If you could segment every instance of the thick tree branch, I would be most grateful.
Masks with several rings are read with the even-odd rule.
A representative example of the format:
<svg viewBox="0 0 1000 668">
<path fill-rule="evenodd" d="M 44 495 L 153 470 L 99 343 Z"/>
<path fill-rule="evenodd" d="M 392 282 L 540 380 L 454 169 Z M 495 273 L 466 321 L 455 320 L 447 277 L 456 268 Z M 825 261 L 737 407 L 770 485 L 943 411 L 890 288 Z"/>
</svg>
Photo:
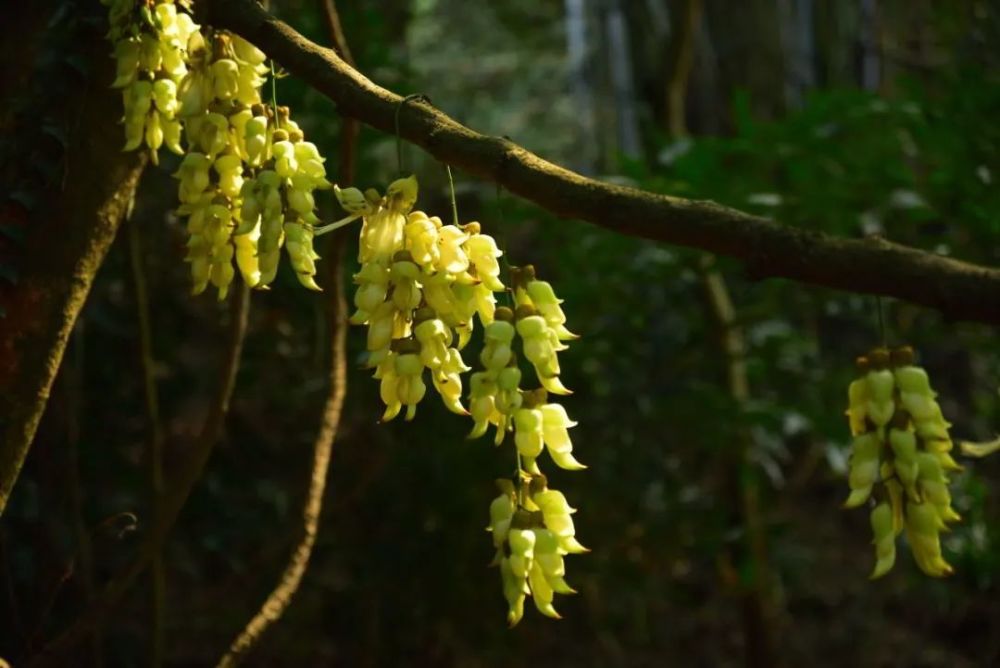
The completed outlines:
<svg viewBox="0 0 1000 668">
<path fill-rule="evenodd" d="M 546 161 L 507 139 L 478 134 L 422 101 L 406 104 L 399 114 L 401 137 L 425 149 L 437 159 L 497 183 L 559 216 L 584 220 L 616 232 L 703 250 L 741 260 L 753 278 L 781 277 L 810 284 L 859 293 L 887 295 L 939 310 L 948 318 L 1000 324 L 1000 270 L 973 265 L 878 239 L 845 239 L 786 226 L 706 201 L 687 200 L 599 182 Z M 401 97 L 376 85 L 346 64 L 335 52 L 312 43 L 283 22 L 273 18 L 251 0 L 199 0 L 213 25 L 234 31 L 257 45 L 285 67 L 336 103 L 340 112 L 385 132 L 394 133 L 394 117 Z"/>
</svg>

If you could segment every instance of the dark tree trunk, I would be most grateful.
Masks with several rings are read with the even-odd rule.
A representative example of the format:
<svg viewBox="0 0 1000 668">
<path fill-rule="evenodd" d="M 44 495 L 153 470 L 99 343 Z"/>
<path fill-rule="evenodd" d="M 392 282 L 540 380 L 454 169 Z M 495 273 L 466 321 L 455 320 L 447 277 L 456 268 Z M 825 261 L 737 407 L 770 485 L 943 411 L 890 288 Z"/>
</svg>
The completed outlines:
<svg viewBox="0 0 1000 668">
<path fill-rule="evenodd" d="M 5 67 L 3 107 L 5 111 L 0 175 L 9 188 L 0 207 L 0 398 L 0 514 L 4 510 L 41 418 L 73 324 L 132 198 L 144 161 L 135 153 L 122 153 L 123 136 L 118 121 L 122 114 L 120 96 L 108 88 L 114 67 L 104 35 L 103 9 L 96 0 L 21 3 L 11 19 L 9 11 L 0 25 Z"/>
</svg>

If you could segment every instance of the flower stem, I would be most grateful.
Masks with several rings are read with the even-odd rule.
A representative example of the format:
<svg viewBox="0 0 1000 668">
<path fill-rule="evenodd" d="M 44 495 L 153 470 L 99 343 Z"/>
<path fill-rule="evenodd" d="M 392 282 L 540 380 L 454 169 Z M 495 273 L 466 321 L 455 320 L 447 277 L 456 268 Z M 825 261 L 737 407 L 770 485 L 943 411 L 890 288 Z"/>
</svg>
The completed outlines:
<svg viewBox="0 0 1000 668">
<path fill-rule="evenodd" d="M 328 233 L 345 226 L 363 216 L 360 212 L 356 214 L 352 214 L 342 219 L 324 226 L 316 227 L 313 231 L 314 237 Z"/>
</svg>

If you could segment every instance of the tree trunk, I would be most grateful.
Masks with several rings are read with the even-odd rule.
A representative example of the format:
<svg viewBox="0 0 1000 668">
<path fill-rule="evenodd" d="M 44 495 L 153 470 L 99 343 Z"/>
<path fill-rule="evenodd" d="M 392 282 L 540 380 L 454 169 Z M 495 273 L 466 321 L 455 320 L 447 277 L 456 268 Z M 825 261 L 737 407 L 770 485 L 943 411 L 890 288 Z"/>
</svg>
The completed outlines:
<svg viewBox="0 0 1000 668">
<path fill-rule="evenodd" d="M 860 30 L 859 5 L 841 0 L 815 0 L 813 17 L 816 39 L 816 55 L 818 84 L 825 87 L 854 86 L 859 84 L 860 80 L 855 71 L 854 56 L 858 43 L 858 34 Z"/>
<path fill-rule="evenodd" d="M 718 59 L 721 91 L 745 90 L 748 95 L 750 111 L 758 118 L 770 119 L 780 115 L 786 109 L 785 92 L 785 54 L 782 46 L 779 5 L 772 0 L 752 0 L 736 3 L 716 1 L 706 3 L 705 15 Z"/>
<path fill-rule="evenodd" d="M 786 0 L 783 4 L 784 43 L 786 54 L 786 94 L 789 108 L 799 108 L 803 105 L 807 93 L 816 86 L 815 62 L 815 48 L 813 0 Z"/>
<path fill-rule="evenodd" d="M 93 0 L 73 6 L 59 2 L 23 3 L 21 20 L 4 21 L 0 30 L 7 63 L 30 75 L 35 89 L 24 92 L 25 85 L 7 87 L 3 108 L 20 107 L 3 120 L 5 141 L 0 176 L 14 187 L 0 209 L 0 229 L 5 235 L 0 268 L 8 283 L 0 285 L 0 456 L 0 510 L 2 514 L 33 439 L 73 325 L 131 199 L 145 160 L 135 153 L 122 153 L 123 134 L 117 122 L 122 115 L 120 96 L 108 88 L 114 67 L 104 37 L 103 7 Z M 37 44 L 31 57 L 16 53 L 18 48 Z M 42 63 L 34 73 L 28 69 L 30 62 Z"/>
</svg>

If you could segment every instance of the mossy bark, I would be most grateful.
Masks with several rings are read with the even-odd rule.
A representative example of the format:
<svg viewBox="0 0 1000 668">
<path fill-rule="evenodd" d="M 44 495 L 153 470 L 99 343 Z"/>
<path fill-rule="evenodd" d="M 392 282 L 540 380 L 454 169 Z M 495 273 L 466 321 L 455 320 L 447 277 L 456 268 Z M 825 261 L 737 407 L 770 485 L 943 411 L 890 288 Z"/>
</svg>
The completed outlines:
<svg viewBox="0 0 1000 668">
<path fill-rule="evenodd" d="M 1000 324 L 1000 271 L 875 238 L 848 239 L 785 225 L 710 202 L 672 197 L 590 179 L 545 160 L 505 138 L 484 135 L 467 128 L 424 101 L 414 100 L 400 107 L 401 97 L 375 84 L 344 62 L 334 51 L 314 44 L 250 0 L 201 0 L 199 7 L 213 25 L 238 33 L 272 56 L 285 68 L 337 104 L 339 112 L 385 132 L 395 134 L 397 117 L 400 137 L 418 145 L 443 162 L 499 184 L 560 217 L 584 220 L 615 232 L 707 251 L 742 261 L 753 279 L 777 277 L 856 293 L 891 296 L 941 311 L 947 318 Z"/>
<path fill-rule="evenodd" d="M 68 339 L 97 272 L 129 206 L 145 160 L 137 154 L 121 152 L 121 97 L 109 88 L 113 64 L 99 24 L 85 20 L 84 12 L 61 20 L 71 22 L 58 39 L 51 38 L 51 15 L 62 3 L 28 3 L 24 11 L 35 12 L 34 34 L 12 33 L 26 27 L 16 20 L 0 29 L 5 45 L 41 42 L 34 60 L 21 64 L 30 73 L 30 62 L 45 63 L 21 87 L 7 89 L 3 107 L 19 106 L 19 111 L 4 118 L 6 144 L 0 173 L 17 196 L 3 203 L 0 222 L 12 235 L 2 250 L 8 280 L 0 288 L 0 372 L 0 515 L 5 508 L 41 418 Z"/>
</svg>

